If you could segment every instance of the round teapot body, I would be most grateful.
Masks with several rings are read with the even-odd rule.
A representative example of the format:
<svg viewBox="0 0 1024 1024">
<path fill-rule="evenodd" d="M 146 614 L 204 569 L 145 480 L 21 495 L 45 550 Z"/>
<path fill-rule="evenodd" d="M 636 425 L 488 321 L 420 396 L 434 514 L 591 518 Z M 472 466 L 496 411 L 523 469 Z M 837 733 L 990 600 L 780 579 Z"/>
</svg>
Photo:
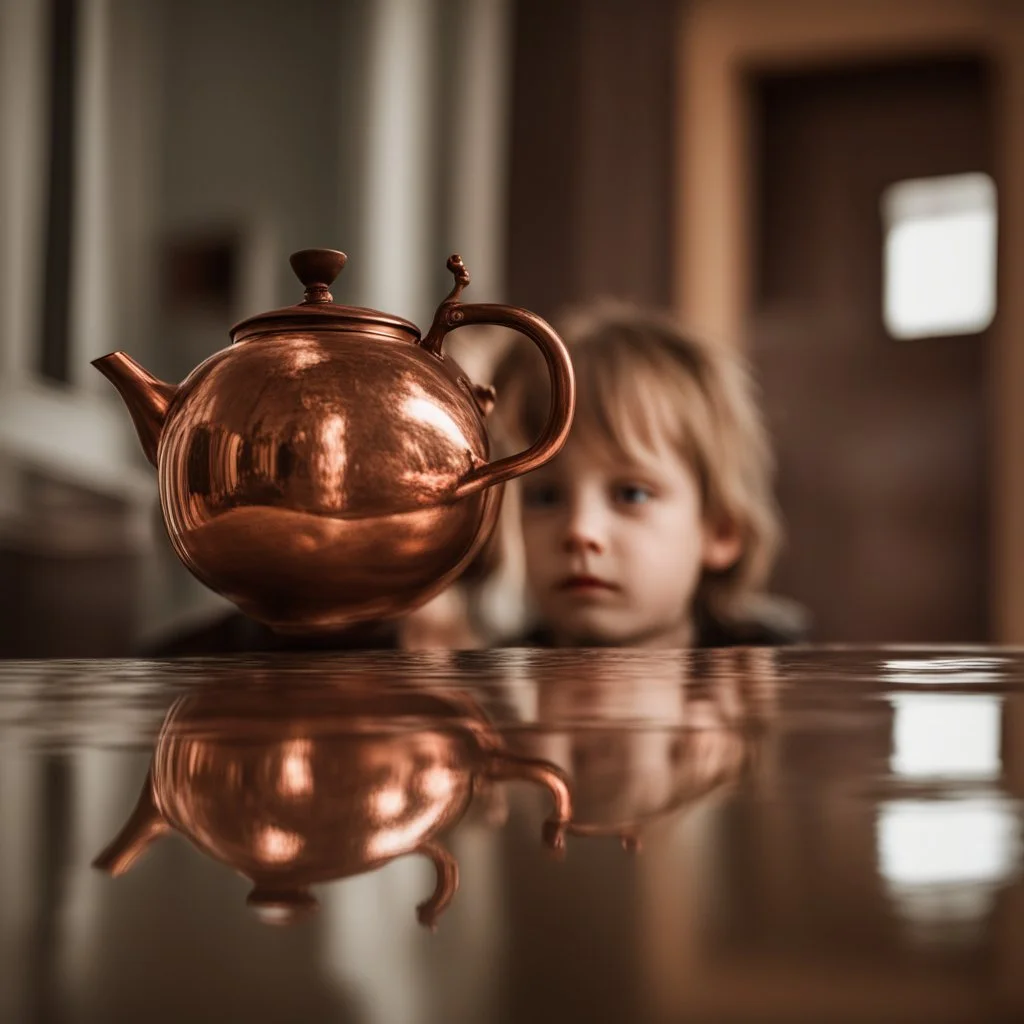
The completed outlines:
<svg viewBox="0 0 1024 1024">
<path fill-rule="evenodd" d="M 460 687 L 409 686 L 386 668 L 361 680 L 348 660 L 336 683 L 322 677 L 326 661 L 316 659 L 288 677 L 274 682 L 245 670 L 229 684 L 197 689 L 177 699 L 165 717 L 142 794 L 124 826 L 93 863 L 113 875 L 124 874 L 154 839 L 176 830 L 204 852 L 251 879 L 255 885 L 246 902 L 265 920 L 283 922 L 317 905 L 309 886 L 375 869 L 404 854 L 425 855 L 436 867 L 435 891 L 416 908 L 420 922 L 432 927 L 458 888 L 458 864 L 437 837 L 461 820 L 483 780 L 520 779 L 544 785 L 552 795 L 556 812 L 544 824 L 545 841 L 559 849 L 573 810 L 564 776 L 547 763 L 511 756 L 477 700 Z M 413 664 L 422 671 L 430 662 L 418 657 Z"/>
<path fill-rule="evenodd" d="M 153 782 L 157 803 L 166 820 L 207 853 L 270 890 L 292 889 L 369 871 L 399 856 L 416 852 L 423 843 L 462 817 L 471 799 L 477 752 L 471 734 L 440 731 L 320 737 L 299 727 L 279 729 L 278 736 L 261 741 L 245 736 L 237 744 L 225 739 L 172 737 L 163 739 L 154 757 Z"/>
<path fill-rule="evenodd" d="M 496 519 L 501 494 L 491 487 L 455 501 L 454 490 L 468 472 L 488 461 L 488 443 L 484 421 L 467 380 L 453 361 L 428 352 L 403 331 L 382 326 L 349 324 L 344 329 L 252 336 L 208 358 L 182 383 L 168 412 L 158 451 L 160 497 L 170 538 L 179 557 L 198 578 L 253 617 L 283 632 L 327 632 L 364 619 L 393 617 L 426 601 L 457 576 L 486 540 Z"/>
</svg>

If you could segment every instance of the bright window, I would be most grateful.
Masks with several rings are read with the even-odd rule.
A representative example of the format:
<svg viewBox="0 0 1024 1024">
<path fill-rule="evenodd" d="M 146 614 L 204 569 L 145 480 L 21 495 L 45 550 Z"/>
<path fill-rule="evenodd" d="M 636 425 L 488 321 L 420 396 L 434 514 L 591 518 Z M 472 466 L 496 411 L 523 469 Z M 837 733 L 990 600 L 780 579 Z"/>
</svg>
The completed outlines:
<svg viewBox="0 0 1024 1024">
<path fill-rule="evenodd" d="M 996 187 L 989 175 L 974 173 L 897 182 L 884 191 L 881 205 L 885 231 L 884 254 L 884 322 L 892 338 L 901 339 L 977 333 L 989 326 L 996 311 L 996 264 L 997 218 Z"/>
</svg>

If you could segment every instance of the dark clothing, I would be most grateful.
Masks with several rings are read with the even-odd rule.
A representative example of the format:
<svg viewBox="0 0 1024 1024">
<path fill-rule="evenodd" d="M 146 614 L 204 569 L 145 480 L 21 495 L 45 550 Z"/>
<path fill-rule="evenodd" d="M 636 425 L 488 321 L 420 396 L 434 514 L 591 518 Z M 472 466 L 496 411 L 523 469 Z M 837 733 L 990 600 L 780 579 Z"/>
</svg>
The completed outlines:
<svg viewBox="0 0 1024 1024">
<path fill-rule="evenodd" d="M 788 629 L 757 619 L 730 621 L 720 620 L 706 613 L 697 617 L 697 628 L 698 640 L 696 646 L 704 648 L 716 648 L 742 646 L 762 646 L 769 647 L 784 646 L 801 642 L 805 637 L 794 629 Z"/>
<path fill-rule="evenodd" d="M 704 612 L 696 617 L 697 640 L 693 646 L 697 648 L 718 648 L 742 646 L 759 646 L 776 647 L 800 642 L 803 638 L 796 633 L 790 633 L 764 622 L 753 620 L 723 622 Z M 539 628 L 518 639 L 503 645 L 511 647 L 554 647 L 553 637 L 549 631 Z"/>
<path fill-rule="evenodd" d="M 399 627 L 396 621 L 380 621 L 356 625 L 346 630 L 324 635 L 304 636 L 281 635 L 237 611 L 226 615 L 210 623 L 148 645 L 139 653 L 144 657 L 181 657 L 283 651 L 327 651 L 394 650 L 399 648 Z M 756 620 L 723 623 L 707 614 L 697 614 L 697 648 L 713 648 L 743 646 L 780 646 L 800 642 L 803 638 L 800 634 Z M 553 637 L 545 629 L 537 629 L 521 637 L 502 643 L 501 647 L 554 647 Z"/>
</svg>

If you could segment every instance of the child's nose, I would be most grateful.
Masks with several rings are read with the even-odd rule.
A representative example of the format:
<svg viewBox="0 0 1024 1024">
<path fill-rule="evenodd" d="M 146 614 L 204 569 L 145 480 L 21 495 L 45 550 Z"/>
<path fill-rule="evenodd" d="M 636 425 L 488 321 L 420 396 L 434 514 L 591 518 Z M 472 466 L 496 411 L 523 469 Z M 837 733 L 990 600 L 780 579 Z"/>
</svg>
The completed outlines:
<svg viewBox="0 0 1024 1024">
<path fill-rule="evenodd" d="M 563 543 L 564 550 L 569 553 L 591 552 L 598 554 L 604 551 L 606 544 L 605 527 L 599 510 L 584 503 L 577 503 L 572 509 L 566 527 Z"/>
</svg>

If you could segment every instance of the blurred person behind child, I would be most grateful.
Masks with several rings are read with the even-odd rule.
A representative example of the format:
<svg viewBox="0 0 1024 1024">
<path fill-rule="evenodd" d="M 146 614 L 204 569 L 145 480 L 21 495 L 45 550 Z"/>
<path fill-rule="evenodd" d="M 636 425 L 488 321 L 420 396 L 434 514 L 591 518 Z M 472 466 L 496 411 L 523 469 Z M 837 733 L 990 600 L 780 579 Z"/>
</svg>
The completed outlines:
<svg viewBox="0 0 1024 1024">
<path fill-rule="evenodd" d="M 779 515 L 772 491 L 773 458 L 749 374 L 736 353 L 685 334 L 671 319 L 630 307 L 605 305 L 572 316 L 560 330 L 573 358 L 578 390 L 576 417 L 566 446 L 557 457 L 519 482 L 519 494 L 506 496 L 506 513 L 518 512 L 522 544 L 522 570 L 536 626 L 515 641 L 524 645 L 659 647 L 772 645 L 796 640 L 804 627 L 802 608 L 765 593 L 780 537 Z M 511 346 L 494 373 L 499 421 L 508 448 L 521 447 L 537 436 L 548 413 L 549 396 L 544 365 L 530 346 Z"/>
</svg>

